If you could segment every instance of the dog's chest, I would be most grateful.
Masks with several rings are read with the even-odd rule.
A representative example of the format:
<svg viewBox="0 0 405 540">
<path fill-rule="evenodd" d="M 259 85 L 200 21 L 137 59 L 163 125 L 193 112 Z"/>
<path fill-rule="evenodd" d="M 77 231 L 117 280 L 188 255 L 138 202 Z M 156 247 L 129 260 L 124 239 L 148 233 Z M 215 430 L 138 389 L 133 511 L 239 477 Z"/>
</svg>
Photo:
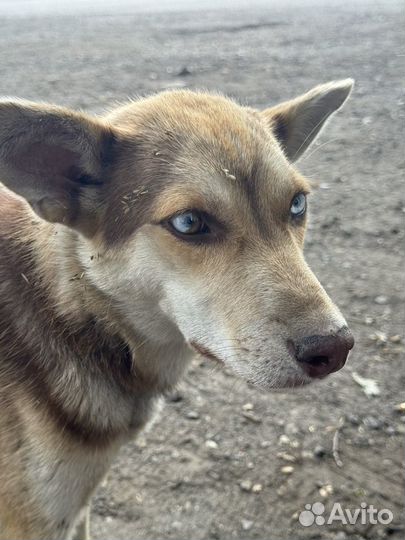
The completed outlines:
<svg viewBox="0 0 405 540">
<path fill-rule="evenodd" d="M 60 532 L 60 538 L 68 537 L 80 512 L 96 487 L 105 475 L 117 451 L 118 445 L 114 444 L 104 449 L 90 450 L 79 446 L 63 445 L 58 448 L 37 448 L 30 456 L 30 466 L 26 472 L 31 475 L 31 484 L 34 488 L 36 502 L 42 506 L 41 512 L 45 516 L 52 516 L 49 525 L 52 530 Z"/>
<path fill-rule="evenodd" d="M 24 464 L 27 484 L 30 488 L 30 496 L 40 506 L 39 513 L 50 530 L 55 531 L 53 538 L 68 539 L 78 517 L 92 494 L 107 472 L 120 447 L 134 437 L 141 428 L 145 426 L 153 412 L 156 399 L 142 403 L 142 411 L 139 402 L 133 401 L 132 406 L 128 405 L 127 416 L 130 420 L 128 429 L 110 440 L 94 442 L 85 442 L 79 438 L 75 438 L 73 434 L 56 430 L 51 416 L 42 412 L 27 411 L 21 410 L 21 416 L 29 422 L 33 431 L 28 451 L 25 455 Z M 100 408 L 100 414 L 106 414 L 106 411 Z M 109 421 L 114 421 L 111 415 Z M 131 416 L 133 424 L 131 427 Z"/>
</svg>

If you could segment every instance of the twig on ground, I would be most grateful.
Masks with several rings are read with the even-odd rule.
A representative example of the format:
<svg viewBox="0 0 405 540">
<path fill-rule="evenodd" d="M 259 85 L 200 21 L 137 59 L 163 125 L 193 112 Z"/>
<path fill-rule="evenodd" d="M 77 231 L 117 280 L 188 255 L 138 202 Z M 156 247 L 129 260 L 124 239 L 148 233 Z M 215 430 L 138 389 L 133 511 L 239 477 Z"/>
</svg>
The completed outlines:
<svg viewBox="0 0 405 540">
<path fill-rule="evenodd" d="M 344 419 L 342 416 L 339 420 L 339 424 L 336 430 L 335 431 L 333 438 L 332 448 L 332 452 L 335 462 L 338 467 L 343 467 L 343 463 L 341 459 L 340 460 L 339 449 L 339 439 L 340 431 L 344 424 Z"/>
</svg>

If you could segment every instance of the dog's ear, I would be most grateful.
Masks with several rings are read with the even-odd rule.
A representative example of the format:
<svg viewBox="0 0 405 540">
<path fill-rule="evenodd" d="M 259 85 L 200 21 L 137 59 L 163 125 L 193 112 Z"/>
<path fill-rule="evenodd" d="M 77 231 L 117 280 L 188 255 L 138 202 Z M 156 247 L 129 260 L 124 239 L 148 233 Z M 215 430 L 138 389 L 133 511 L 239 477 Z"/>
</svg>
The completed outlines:
<svg viewBox="0 0 405 540">
<path fill-rule="evenodd" d="M 86 234 L 91 234 L 95 226 L 99 209 L 99 195 L 103 178 L 103 171 L 113 148 L 114 136 L 110 128 L 101 121 L 84 114 L 49 105 L 42 105 L 20 100 L 0 100 L 0 181 L 11 190 L 25 198 L 39 216 L 48 221 L 61 223 L 77 229 Z"/>
<path fill-rule="evenodd" d="M 331 114 L 338 110 L 347 99 L 353 86 L 353 79 L 344 80 L 331 82 L 317 86 L 310 91 L 290 101 L 285 102 L 262 112 L 290 162 L 296 161 L 305 151 L 314 140 Z"/>
</svg>

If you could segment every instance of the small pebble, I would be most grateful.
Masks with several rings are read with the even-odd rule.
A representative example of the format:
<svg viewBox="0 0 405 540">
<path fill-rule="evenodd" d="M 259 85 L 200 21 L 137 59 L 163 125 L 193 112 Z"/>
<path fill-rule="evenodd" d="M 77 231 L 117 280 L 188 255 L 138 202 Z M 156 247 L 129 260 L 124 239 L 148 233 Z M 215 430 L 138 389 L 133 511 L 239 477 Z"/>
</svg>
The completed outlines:
<svg viewBox="0 0 405 540">
<path fill-rule="evenodd" d="M 364 425 L 370 429 L 377 430 L 381 429 L 382 426 L 382 422 L 378 419 L 373 416 L 366 416 L 363 421 Z"/>
<path fill-rule="evenodd" d="M 283 434 L 279 437 L 279 444 L 283 445 L 287 445 L 290 444 L 290 439 L 287 435 Z"/>
<path fill-rule="evenodd" d="M 218 447 L 218 446 L 217 442 L 211 439 L 207 440 L 206 439 L 205 444 L 206 448 L 211 449 L 217 449 Z"/>
<path fill-rule="evenodd" d="M 257 415 L 254 414 L 254 413 L 247 411 L 243 411 L 242 416 L 251 422 L 258 424 L 262 423 L 262 419 Z"/>
<path fill-rule="evenodd" d="M 389 299 L 387 296 L 383 295 L 380 295 L 374 298 L 374 302 L 379 305 L 384 305 L 388 303 Z"/>
<path fill-rule="evenodd" d="M 281 472 L 284 474 L 292 474 L 294 470 L 294 467 L 292 466 L 285 466 L 281 468 Z"/>
<path fill-rule="evenodd" d="M 192 74 L 191 70 L 186 66 L 184 66 L 177 74 L 177 76 L 182 77 L 188 76 Z"/>
<path fill-rule="evenodd" d="M 360 424 L 360 420 L 359 416 L 353 414 L 350 414 L 346 415 L 347 420 L 352 424 L 352 425 L 357 426 Z"/>
<path fill-rule="evenodd" d="M 252 486 L 251 490 L 253 493 L 257 493 L 261 492 L 263 488 L 262 484 L 258 483 L 257 483 Z"/>
<path fill-rule="evenodd" d="M 241 490 L 245 492 L 250 492 L 252 488 L 252 482 L 249 480 L 242 480 L 239 485 Z"/>
<path fill-rule="evenodd" d="M 241 523 L 243 531 L 247 531 L 251 529 L 254 523 L 253 521 L 245 519 L 242 519 Z"/>
<path fill-rule="evenodd" d="M 326 484 L 319 489 L 319 494 L 323 497 L 325 498 L 332 494 L 333 494 L 333 486 L 330 484 Z"/>
<path fill-rule="evenodd" d="M 387 341 L 387 335 L 383 332 L 377 331 L 369 337 L 378 344 L 385 344 Z"/>
<path fill-rule="evenodd" d="M 200 416 L 198 412 L 196 411 L 189 411 L 188 413 L 187 411 L 186 417 L 191 420 L 196 420 L 200 418 Z"/>
<path fill-rule="evenodd" d="M 292 455 L 285 452 L 279 452 L 277 455 L 277 456 L 285 461 L 290 462 L 295 462 L 296 460 L 295 456 Z"/>
</svg>

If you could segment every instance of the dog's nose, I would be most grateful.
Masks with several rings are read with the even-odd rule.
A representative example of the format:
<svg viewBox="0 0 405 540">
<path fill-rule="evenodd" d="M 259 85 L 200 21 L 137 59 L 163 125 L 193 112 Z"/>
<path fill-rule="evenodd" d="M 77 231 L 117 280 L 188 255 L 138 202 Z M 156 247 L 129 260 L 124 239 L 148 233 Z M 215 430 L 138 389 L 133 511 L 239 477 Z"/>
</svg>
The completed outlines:
<svg viewBox="0 0 405 540">
<path fill-rule="evenodd" d="M 325 336 L 323 335 L 315 335 L 303 338 L 295 344 L 296 359 L 302 368 L 310 377 L 317 378 L 321 378 L 333 372 L 337 371 L 343 367 L 350 351 L 354 345 L 354 339 L 352 334 L 347 327 L 343 327 L 335 334 Z"/>
</svg>

